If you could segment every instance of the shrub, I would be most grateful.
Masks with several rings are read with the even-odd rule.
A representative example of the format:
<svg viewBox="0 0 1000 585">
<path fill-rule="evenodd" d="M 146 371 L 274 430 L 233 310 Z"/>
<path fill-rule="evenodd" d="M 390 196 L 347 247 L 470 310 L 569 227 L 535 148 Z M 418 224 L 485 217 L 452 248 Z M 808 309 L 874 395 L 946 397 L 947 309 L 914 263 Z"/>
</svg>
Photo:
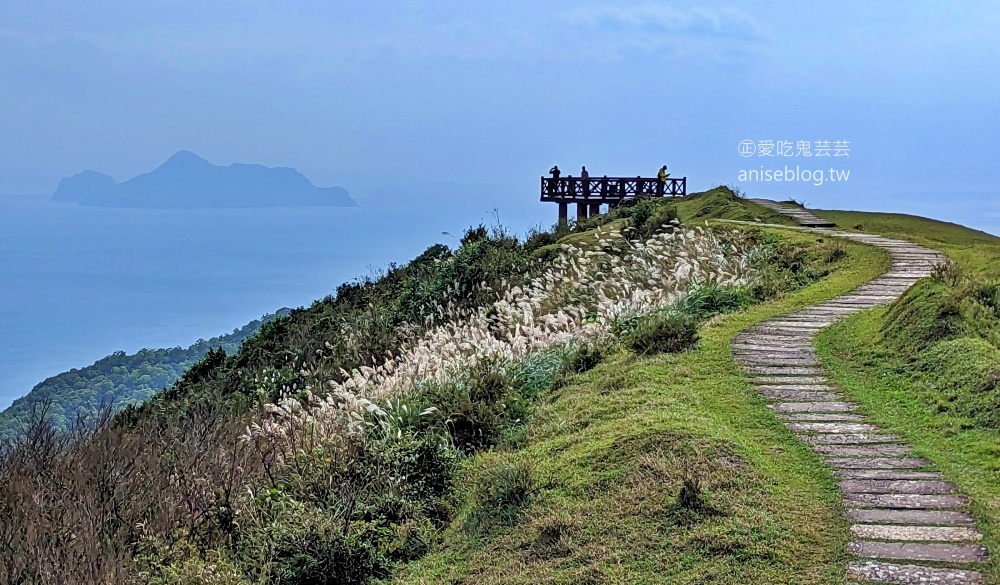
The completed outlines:
<svg viewBox="0 0 1000 585">
<path fill-rule="evenodd" d="M 676 206 L 661 198 L 643 197 L 636 197 L 636 203 L 628 210 L 633 222 L 634 235 L 642 239 L 646 239 L 655 234 L 664 226 L 672 223 L 676 224 L 678 219 Z"/>
<path fill-rule="evenodd" d="M 935 264 L 930 275 L 931 279 L 937 282 L 951 286 L 957 286 L 962 277 L 962 271 L 958 264 L 950 260 Z"/>
<path fill-rule="evenodd" d="M 573 534 L 578 528 L 576 520 L 567 513 L 552 513 L 536 521 L 538 533 L 532 545 L 535 552 L 542 558 L 548 558 L 565 556 L 571 553 L 574 547 Z"/>
<path fill-rule="evenodd" d="M 605 357 L 605 352 L 603 348 L 597 344 L 592 342 L 579 344 L 569 358 L 567 365 L 567 370 L 576 373 L 583 373 L 592 369 L 598 365 Z"/>
<path fill-rule="evenodd" d="M 661 353 L 675 353 L 693 346 L 697 342 L 698 323 L 691 317 L 680 313 L 663 311 L 639 319 L 625 337 L 625 344 L 639 355 L 647 355 Z"/>
<path fill-rule="evenodd" d="M 824 246 L 822 258 L 824 263 L 831 264 L 839 261 L 845 258 L 849 255 L 846 246 L 839 240 L 835 239 L 828 245 Z"/>
<path fill-rule="evenodd" d="M 481 527 L 493 522 L 512 523 L 529 501 L 532 494 L 532 471 L 530 466 L 515 454 L 505 453 L 492 453 L 483 458 L 472 480 L 469 496 L 470 511 L 468 518 L 473 525 Z"/>
<path fill-rule="evenodd" d="M 428 404 L 433 405 L 443 416 L 452 444 L 465 453 L 472 453 L 499 444 L 504 432 L 526 407 L 516 382 L 508 370 L 509 366 L 499 360 L 488 360 L 480 362 L 462 377 L 449 382 L 428 384 L 421 390 L 421 394 Z"/>
<path fill-rule="evenodd" d="M 750 291 L 744 287 L 723 287 L 713 284 L 709 284 L 700 287 L 680 299 L 677 305 L 678 309 L 684 313 L 696 317 L 706 317 L 711 315 L 735 311 L 752 303 L 754 299 Z"/>
<path fill-rule="evenodd" d="M 679 508 L 686 510 L 696 511 L 701 510 L 704 506 L 700 481 L 697 477 L 692 476 L 684 479 L 678 494 L 676 503 Z"/>
<path fill-rule="evenodd" d="M 375 578 L 388 576 L 388 563 L 381 559 L 372 546 L 358 538 L 343 536 L 340 527 L 329 521 L 317 519 L 304 525 L 286 523 L 284 531 L 277 535 L 274 545 L 273 582 L 279 585 L 365 585 Z"/>
<path fill-rule="evenodd" d="M 228 559 L 214 551 L 209 551 L 204 559 L 190 543 L 178 543 L 171 547 L 160 546 L 149 541 L 140 544 L 138 552 L 134 560 L 138 569 L 130 581 L 130 585 L 169 585 L 179 583 L 187 585 L 248 585 L 245 575 Z"/>
</svg>

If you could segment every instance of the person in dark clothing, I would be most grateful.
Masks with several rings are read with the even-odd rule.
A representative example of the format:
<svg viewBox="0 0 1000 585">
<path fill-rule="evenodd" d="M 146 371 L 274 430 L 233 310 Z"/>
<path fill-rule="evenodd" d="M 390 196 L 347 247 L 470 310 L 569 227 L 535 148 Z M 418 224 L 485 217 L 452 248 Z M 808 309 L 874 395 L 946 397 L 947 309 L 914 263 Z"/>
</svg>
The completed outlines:
<svg viewBox="0 0 1000 585">
<path fill-rule="evenodd" d="M 561 174 L 561 172 L 557 165 L 554 165 L 549 172 L 552 177 L 549 181 L 549 193 L 553 196 L 557 194 L 558 186 L 558 180 Z"/>
<path fill-rule="evenodd" d="M 584 165 L 582 168 L 580 177 L 585 180 L 589 178 L 589 174 Z"/>
</svg>

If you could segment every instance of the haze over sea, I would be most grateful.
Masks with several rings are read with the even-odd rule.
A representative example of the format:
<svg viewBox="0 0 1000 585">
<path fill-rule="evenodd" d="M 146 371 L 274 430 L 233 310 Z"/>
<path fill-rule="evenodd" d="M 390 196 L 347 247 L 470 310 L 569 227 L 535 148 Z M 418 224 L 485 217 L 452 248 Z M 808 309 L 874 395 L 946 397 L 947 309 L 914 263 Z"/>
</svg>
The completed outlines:
<svg viewBox="0 0 1000 585">
<path fill-rule="evenodd" d="M 474 186 L 446 204 L 418 190 L 392 196 L 403 205 L 394 209 L 381 206 L 379 197 L 360 198 L 363 208 L 290 208 L 207 210 L 153 210 L 91 208 L 50 202 L 40 197 L 0 196 L 0 408 L 4 408 L 43 379 L 75 367 L 83 367 L 117 350 L 132 352 L 144 347 L 171 347 L 222 334 L 281 307 L 303 306 L 334 291 L 338 285 L 392 262 L 405 262 L 433 243 L 455 244 L 467 226 L 481 222 L 492 225 L 495 203 L 478 196 Z M 550 217 L 552 209 L 535 205 L 499 213 L 503 225 L 519 232 Z M 438 202 L 423 211 L 415 204 L 425 197 Z"/>
</svg>

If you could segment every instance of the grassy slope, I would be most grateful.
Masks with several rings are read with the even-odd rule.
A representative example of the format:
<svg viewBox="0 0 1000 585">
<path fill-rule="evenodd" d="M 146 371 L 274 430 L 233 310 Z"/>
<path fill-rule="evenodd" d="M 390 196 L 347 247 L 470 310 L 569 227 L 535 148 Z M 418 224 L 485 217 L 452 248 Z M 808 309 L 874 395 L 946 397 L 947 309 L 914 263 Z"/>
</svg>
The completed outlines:
<svg viewBox="0 0 1000 585">
<path fill-rule="evenodd" d="M 811 210 L 817 215 L 835 222 L 842 229 L 867 232 L 906 239 L 945 252 L 954 261 L 971 272 L 978 272 L 991 277 L 1000 277 L 1000 239 L 992 235 L 955 224 L 902 214 L 876 213 L 844 211 L 821 211 Z"/>
<path fill-rule="evenodd" d="M 821 333 L 818 340 L 820 355 L 832 374 L 845 389 L 877 422 L 902 435 L 915 447 L 918 454 L 931 460 L 975 500 L 974 512 L 987 536 L 986 543 L 994 552 L 1000 549 L 1000 432 L 975 426 L 965 418 L 933 407 L 939 388 L 955 382 L 946 378 L 967 369 L 958 360 L 920 380 L 908 374 L 902 362 L 872 348 L 878 345 L 886 309 L 876 309 L 850 318 Z M 1000 238 L 953 224 L 904 215 L 836 211 L 816 213 L 848 228 L 859 225 L 866 231 L 903 238 L 944 251 L 968 273 L 977 273 L 992 279 L 1000 275 Z M 993 579 L 1000 582 L 1000 571 L 995 565 L 992 570 Z"/>
<path fill-rule="evenodd" d="M 533 465 L 538 489 L 529 508 L 513 526 L 473 529 L 456 522 L 433 553 L 406 568 L 398 583 L 839 583 L 843 580 L 843 549 L 848 535 L 834 482 L 810 450 L 797 443 L 758 398 L 731 358 L 728 341 L 740 330 L 769 316 L 838 295 L 887 268 L 887 256 L 878 250 L 850 244 L 851 266 L 789 297 L 709 322 L 696 351 L 646 358 L 622 354 L 573 379 L 539 408 L 524 455 Z M 700 478 L 710 511 L 701 513 L 684 512 L 675 505 L 679 485 L 688 474 Z M 785 238 L 809 238 L 806 234 L 782 232 Z"/>
<path fill-rule="evenodd" d="M 687 223 L 704 218 L 746 221 L 784 225 L 797 225 L 794 221 L 786 216 L 747 200 L 734 201 L 728 198 L 719 196 L 719 189 L 706 192 L 679 199 L 677 203 L 678 216 L 681 221 Z"/>
</svg>

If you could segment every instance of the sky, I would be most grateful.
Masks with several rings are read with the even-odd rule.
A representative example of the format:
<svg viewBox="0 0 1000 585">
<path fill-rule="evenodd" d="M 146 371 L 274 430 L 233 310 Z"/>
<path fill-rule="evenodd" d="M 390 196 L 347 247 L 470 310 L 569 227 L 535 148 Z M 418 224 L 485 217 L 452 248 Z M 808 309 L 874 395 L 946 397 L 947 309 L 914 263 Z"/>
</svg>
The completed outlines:
<svg viewBox="0 0 1000 585">
<path fill-rule="evenodd" d="M 584 164 L 592 175 L 653 175 L 662 163 L 696 190 L 729 183 L 756 197 L 794 197 L 815 206 L 914 212 L 999 231 L 997 143 L 1000 138 L 1000 42 L 1000 5 L 993 2 L 704 2 L 513 0 L 498 3 L 463 0 L 374 2 L 233 0 L 90 0 L 0 0 L 0 195 L 50 195 L 60 178 L 90 168 L 123 180 L 152 169 L 179 149 L 192 150 L 216 164 L 243 162 L 295 167 L 321 186 L 340 185 L 362 195 L 379 183 L 477 184 L 483 208 L 537 206 L 537 179 L 555 163 L 572 175 Z M 795 167 L 851 171 L 845 181 L 738 181 L 741 170 Z M 760 157 L 767 141 L 847 143 L 841 157 Z M 737 146 L 746 139 L 755 146 L 754 156 L 742 157 Z M 398 192 L 368 201 L 390 204 Z"/>
</svg>

